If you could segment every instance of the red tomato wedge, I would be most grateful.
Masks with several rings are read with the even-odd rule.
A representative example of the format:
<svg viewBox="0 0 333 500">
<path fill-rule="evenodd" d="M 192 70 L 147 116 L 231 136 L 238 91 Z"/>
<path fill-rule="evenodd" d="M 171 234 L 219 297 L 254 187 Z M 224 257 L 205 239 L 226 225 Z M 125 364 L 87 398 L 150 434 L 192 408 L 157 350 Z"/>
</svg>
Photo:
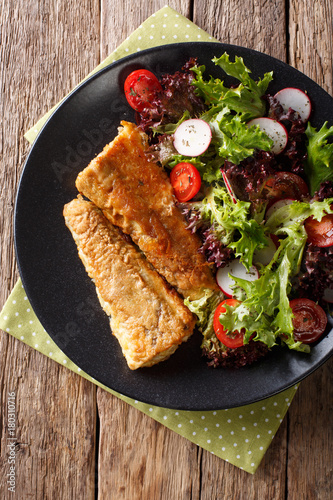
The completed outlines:
<svg viewBox="0 0 333 500">
<path fill-rule="evenodd" d="M 289 172 L 278 172 L 272 177 L 267 180 L 265 184 L 265 188 L 267 191 L 267 199 L 281 199 L 290 198 L 300 200 L 303 196 L 307 196 L 309 193 L 308 187 L 305 181 L 301 177 L 296 174 Z"/>
<path fill-rule="evenodd" d="M 311 217 L 305 221 L 305 229 L 307 233 L 308 237 L 308 242 L 318 247 L 328 247 L 333 245 L 333 214 L 330 214 L 323 217 L 320 222 Z"/>
<path fill-rule="evenodd" d="M 294 332 L 294 336 L 295 340 L 307 344 L 317 341 L 323 334 L 326 328 L 327 322 L 327 317 L 325 311 L 320 306 L 310 299 L 303 298 L 299 298 L 290 301 L 290 306 L 294 316 L 293 320 Z"/>
<path fill-rule="evenodd" d="M 191 199 L 197 194 L 200 189 L 201 185 L 201 178 L 199 172 L 193 164 L 186 162 L 181 162 L 174 167 L 171 172 L 170 176 L 170 180 L 175 193 L 176 198 L 181 202 L 189 201 Z"/>
<path fill-rule="evenodd" d="M 124 90 L 126 98 L 130 106 L 136 111 L 141 112 L 146 107 L 151 107 L 151 103 L 156 93 L 162 91 L 161 84 L 155 75 L 149 71 L 144 69 L 140 69 L 132 72 L 126 79 L 124 85 Z"/>
<path fill-rule="evenodd" d="M 232 333 L 228 333 L 228 330 L 224 329 L 223 325 L 220 323 L 219 318 L 221 314 L 226 311 L 225 305 L 236 307 L 240 302 L 235 299 L 227 299 L 219 304 L 215 312 L 213 320 L 213 325 L 215 333 L 218 339 L 227 347 L 232 348 L 236 348 L 240 347 L 244 345 L 244 333 L 236 331 Z"/>
</svg>

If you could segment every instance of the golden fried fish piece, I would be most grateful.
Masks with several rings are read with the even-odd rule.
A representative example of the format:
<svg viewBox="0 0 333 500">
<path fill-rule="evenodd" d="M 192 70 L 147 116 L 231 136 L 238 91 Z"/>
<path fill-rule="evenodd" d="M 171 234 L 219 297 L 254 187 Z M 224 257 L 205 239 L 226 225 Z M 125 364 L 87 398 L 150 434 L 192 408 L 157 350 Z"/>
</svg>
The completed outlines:
<svg viewBox="0 0 333 500">
<path fill-rule="evenodd" d="M 147 154 L 148 144 L 147 136 L 133 123 L 122 121 L 118 136 L 109 144 L 105 146 L 103 150 L 78 176 L 76 182 L 77 189 L 100 208 L 109 221 L 118 226 L 132 238 L 155 268 L 180 294 L 193 300 L 201 297 L 206 289 L 217 290 L 217 285 L 212 275 L 210 267 L 204 257 L 199 251 L 201 244 L 199 237 L 186 229 L 186 220 L 176 205 L 172 187 L 166 172 L 158 164 L 150 160 Z"/>
<path fill-rule="evenodd" d="M 64 206 L 65 223 L 70 230 L 78 248 L 78 252 L 88 274 L 95 284 L 98 297 L 104 310 L 110 318 L 110 324 L 112 332 L 118 340 L 130 369 L 134 370 L 140 367 L 148 367 L 166 359 L 176 350 L 179 345 L 190 337 L 194 329 L 196 318 L 184 304 L 182 299 L 152 267 L 141 252 L 131 243 L 127 242 L 121 231 L 110 223 L 93 203 L 83 200 L 80 196 Z"/>
</svg>

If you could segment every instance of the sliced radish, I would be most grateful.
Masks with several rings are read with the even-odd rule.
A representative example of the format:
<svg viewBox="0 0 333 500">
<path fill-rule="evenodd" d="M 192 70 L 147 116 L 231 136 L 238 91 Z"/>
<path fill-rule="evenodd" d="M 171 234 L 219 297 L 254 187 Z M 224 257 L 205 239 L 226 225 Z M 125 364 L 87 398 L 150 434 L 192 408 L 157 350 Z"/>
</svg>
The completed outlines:
<svg viewBox="0 0 333 500">
<path fill-rule="evenodd" d="M 222 176 L 226 187 L 231 197 L 233 202 L 236 203 L 237 203 L 237 200 L 232 188 L 225 172 L 223 170 L 222 172 Z"/>
<path fill-rule="evenodd" d="M 229 275 L 241 278 L 248 281 L 253 281 L 259 278 L 259 274 L 258 270 L 255 266 L 251 266 L 249 272 L 246 268 L 238 259 L 234 259 L 224 267 L 218 269 L 216 276 L 216 280 L 218 285 L 224 294 L 228 297 L 232 297 L 234 293 L 232 287 L 235 283 L 233 279 Z"/>
<path fill-rule="evenodd" d="M 268 245 L 260 250 L 256 250 L 254 253 L 253 257 L 253 261 L 255 264 L 259 264 L 259 263 L 265 266 L 267 266 L 271 261 L 276 251 L 278 245 L 275 242 L 272 237 L 268 237 Z"/>
<path fill-rule="evenodd" d="M 333 303 L 333 290 L 332 288 L 328 288 L 324 290 L 323 298 L 324 300 L 329 303 Z"/>
<path fill-rule="evenodd" d="M 173 139 L 174 146 L 178 153 L 185 156 L 194 157 L 198 156 L 204 153 L 210 144 L 212 137 L 211 129 L 208 123 L 201 119 L 189 119 L 181 123 L 177 128 L 174 134 Z"/>
<path fill-rule="evenodd" d="M 267 219 L 280 208 L 293 203 L 293 201 L 296 201 L 292 198 L 282 198 L 284 199 L 280 199 L 272 203 L 269 207 L 266 212 L 266 219 Z"/>
<path fill-rule="evenodd" d="M 272 139 L 274 143 L 271 151 L 275 154 L 279 154 L 283 151 L 287 144 L 288 138 L 288 134 L 286 128 L 279 122 L 271 118 L 264 117 L 260 117 L 251 120 L 247 125 L 250 126 L 256 125 Z"/>
<path fill-rule="evenodd" d="M 304 122 L 308 120 L 310 116 L 312 107 L 311 102 L 309 98 L 306 93 L 299 89 L 291 87 L 288 87 L 283 89 L 278 92 L 274 96 L 282 107 L 286 114 L 290 108 L 297 112 L 301 118 Z"/>
</svg>

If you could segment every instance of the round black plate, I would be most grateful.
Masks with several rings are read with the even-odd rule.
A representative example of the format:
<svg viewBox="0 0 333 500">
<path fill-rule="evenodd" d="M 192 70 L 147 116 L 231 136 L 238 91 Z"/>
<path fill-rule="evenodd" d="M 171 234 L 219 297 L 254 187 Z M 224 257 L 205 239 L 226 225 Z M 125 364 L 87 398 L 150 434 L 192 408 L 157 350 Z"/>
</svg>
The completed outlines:
<svg viewBox="0 0 333 500">
<path fill-rule="evenodd" d="M 269 397 L 295 384 L 319 367 L 333 353 L 333 336 L 331 331 L 308 355 L 278 348 L 273 350 L 267 358 L 251 366 L 240 369 L 209 369 L 200 352 L 200 334 L 196 333 L 188 343 L 183 344 L 169 360 L 151 368 L 129 371 L 116 339 L 111 335 L 108 318 L 100 307 L 93 284 L 86 274 L 69 231 L 65 226 L 62 214 L 63 206 L 77 195 L 75 184 L 76 176 L 103 147 L 114 138 L 121 119 L 134 121 L 134 114 L 127 104 L 123 92 L 123 84 L 126 77 L 132 70 L 144 67 L 158 75 L 179 70 L 190 57 L 198 57 L 198 63 L 206 65 L 208 75 L 225 78 L 221 71 L 210 60 L 226 51 L 232 56 L 238 55 L 243 57 L 254 78 L 262 77 L 265 71 L 274 71 L 274 81 L 268 89 L 273 92 L 286 86 L 294 86 L 308 91 L 314 104 L 312 123 L 318 126 L 333 116 L 333 99 L 313 81 L 289 66 L 269 56 L 245 48 L 215 43 L 200 43 L 196 42 L 163 46 L 140 52 L 114 63 L 90 78 L 69 95 L 46 123 L 35 142 L 27 159 L 18 190 L 15 214 L 15 241 L 18 264 L 24 287 L 32 306 L 43 326 L 56 343 L 73 362 L 95 379 L 115 391 L 144 402 L 164 407 L 189 410 L 205 410 L 229 408 L 243 405 Z"/>
</svg>

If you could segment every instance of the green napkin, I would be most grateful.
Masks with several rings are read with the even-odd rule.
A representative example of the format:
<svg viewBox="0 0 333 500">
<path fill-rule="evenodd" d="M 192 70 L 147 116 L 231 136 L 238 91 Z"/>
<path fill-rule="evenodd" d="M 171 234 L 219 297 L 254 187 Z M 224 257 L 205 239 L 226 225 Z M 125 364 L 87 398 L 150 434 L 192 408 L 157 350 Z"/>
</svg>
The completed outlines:
<svg viewBox="0 0 333 500">
<path fill-rule="evenodd" d="M 77 373 L 138 409 L 189 440 L 225 460 L 250 473 L 255 472 L 280 425 L 297 389 L 297 385 L 284 392 L 260 402 L 233 409 L 202 412 L 178 411 L 152 406 L 126 397 L 104 386 L 85 373 L 68 358 L 56 345 L 42 326 L 31 307 L 20 280 L 18 280 L 0 315 L 0 328 L 42 353 Z M 186 41 L 211 41 L 212 37 L 172 9 L 166 6 L 151 16 L 120 45 L 110 56 L 97 67 L 95 71 L 127 55 L 153 46 Z M 24 135 L 31 143 L 52 111 L 52 110 Z"/>
</svg>

